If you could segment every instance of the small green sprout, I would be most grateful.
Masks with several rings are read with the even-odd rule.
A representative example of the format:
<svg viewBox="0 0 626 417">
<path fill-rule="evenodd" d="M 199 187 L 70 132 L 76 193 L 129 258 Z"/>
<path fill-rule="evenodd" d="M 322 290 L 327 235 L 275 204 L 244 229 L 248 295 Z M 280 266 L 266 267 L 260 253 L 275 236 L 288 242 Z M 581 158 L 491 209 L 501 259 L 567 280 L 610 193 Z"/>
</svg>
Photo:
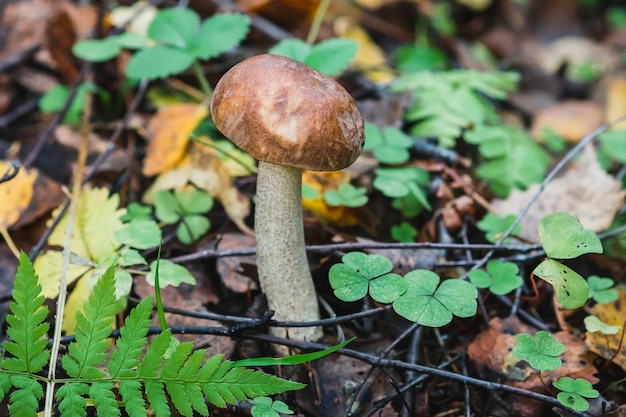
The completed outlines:
<svg viewBox="0 0 626 417">
<path fill-rule="evenodd" d="M 621 325 L 610 325 L 603 322 L 597 317 L 593 315 L 591 315 L 584 318 L 584 323 L 587 331 L 592 333 L 599 332 L 606 335 L 614 335 L 618 333 L 621 328 Z"/>
<path fill-rule="evenodd" d="M 152 207 L 135 202 L 130 202 L 126 208 L 127 212 L 119 218 L 124 222 L 129 222 L 134 219 L 147 220 L 152 219 Z"/>
<path fill-rule="evenodd" d="M 87 94 L 91 92 L 96 94 L 107 108 L 110 101 L 110 95 L 107 91 L 102 89 L 92 82 L 85 82 L 78 86 L 76 93 L 68 110 L 64 117 L 63 122 L 67 124 L 78 124 L 80 120 L 85 104 Z M 70 89 L 60 84 L 57 84 L 50 88 L 39 101 L 39 109 L 44 113 L 48 114 L 57 112 L 62 109 L 70 94 Z"/>
<path fill-rule="evenodd" d="M 248 33 L 250 21 L 246 15 L 231 13 L 216 14 L 201 22 L 197 13 L 191 9 L 181 8 L 168 8 L 158 12 L 148 27 L 147 39 L 140 34 L 124 34 L 99 40 L 79 41 L 73 47 L 74 54 L 82 59 L 99 62 L 113 58 L 123 49 L 138 49 L 137 53 L 129 61 L 126 71 L 128 78 L 137 80 L 142 78 L 151 79 L 163 78 L 173 74 L 181 73 L 193 65 L 197 65 L 197 61 L 214 58 L 238 45 Z M 149 40 L 155 44 L 149 46 Z M 202 83 L 206 81 L 200 76 Z M 198 76 L 198 67 L 195 72 Z"/>
<path fill-rule="evenodd" d="M 176 233 L 179 240 L 185 244 L 191 244 L 196 241 L 201 237 L 210 229 L 211 223 L 205 214 L 209 212 L 213 206 L 213 198 L 207 193 L 192 187 L 177 190 L 173 192 L 166 190 L 162 190 L 157 193 L 154 200 L 155 210 L 156 217 L 165 224 L 173 224 L 178 223 L 178 227 Z"/>
<path fill-rule="evenodd" d="M 487 262 L 486 271 L 481 269 L 472 271 L 469 274 L 470 282 L 478 288 L 487 288 L 493 293 L 497 295 L 504 295 L 522 286 L 523 280 L 519 273 L 519 267 L 514 263 L 497 260 Z"/>
<path fill-rule="evenodd" d="M 409 222 L 403 222 L 399 225 L 395 225 L 391 227 L 391 234 L 392 238 L 400 242 L 408 243 L 409 242 L 414 242 L 417 235 L 417 231 Z"/>
<path fill-rule="evenodd" d="M 337 190 L 325 190 L 323 194 L 324 201 L 331 206 L 343 206 L 355 208 L 363 206 L 368 202 L 367 191 L 366 187 L 356 187 L 350 184 L 340 184 Z"/>
<path fill-rule="evenodd" d="M 125 245 L 142 250 L 153 248 L 159 246 L 161 239 L 161 231 L 158 225 L 154 220 L 141 218 L 133 219 L 121 228 L 114 232 L 114 236 L 117 241 Z"/>
<path fill-rule="evenodd" d="M 598 303 L 602 304 L 606 304 L 611 303 L 617 300 L 619 296 L 618 292 L 612 288 L 615 284 L 613 280 L 609 278 L 604 278 L 594 275 L 588 277 L 589 293 L 588 298 L 592 299 Z"/>
<path fill-rule="evenodd" d="M 294 414 L 293 410 L 290 410 L 287 404 L 283 402 L 278 400 L 274 401 L 268 397 L 258 397 L 248 401 L 254 405 L 250 410 L 253 417 L 279 417 L 279 413 L 286 414 Z"/>
<path fill-rule="evenodd" d="M 358 50 L 358 43 L 352 40 L 339 38 L 332 38 L 321 42 L 312 46 L 300 39 L 293 38 L 284 40 L 280 42 L 269 50 L 268 53 L 284 56 L 299 61 L 316 70 L 324 74 L 331 76 L 338 75 L 346 69 L 355 56 Z"/>
<path fill-rule="evenodd" d="M 577 411 L 586 411 L 589 407 L 589 402 L 584 398 L 596 398 L 600 395 L 598 391 L 594 389 L 591 383 L 583 378 L 574 379 L 569 377 L 561 377 L 558 381 L 554 381 L 553 385 L 561 391 L 557 396 L 557 398 L 562 405 Z"/>
<path fill-rule="evenodd" d="M 477 289 L 469 282 L 456 279 L 449 279 L 440 283 L 440 278 L 436 273 L 426 270 L 415 270 L 406 274 L 404 278 L 407 284 L 407 290 L 393 304 L 394 311 L 403 317 L 424 326 L 433 327 L 440 327 L 449 324 L 454 316 L 465 318 L 473 316 L 477 310 Z"/>
<path fill-rule="evenodd" d="M 350 302 L 360 300 L 368 294 L 377 302 L 386 304 L 395 301 L 400 295 L 406 291 L 407 285 L 403 278 L 399 275 L 390 273 L 393 268 L 391 261 L 383 256 L 358 252 L 352 252 L 342 256 L 342 262 L 332 266 L 329 272 L 329 281 L 336 297 L 343 301 Z"/>
<path fill-rule="evenodd" d="M 409 150 L 413 145 L 413 139 L 400 130 L 391 126 L 387 126 L 381 129 L 370 123 L 365 123 L 365 139 L 364 151 L 372 151 L 374 156 L 382 163 L 389 164 L 401 164 L 409 161 Z"/>
<path fill-rule="evenodd" d="M 588 300 L 589 288 L 587 281 L 578 273 L 555 259 L 571 259 L 589 253 L 603 253 L 602 245 L 598 237 L 593 231 L 583 228 L 582 224 L 573 216 L 567 213 L 557 212 L 544 217 L 541 221 L 539 227 L 539 237 L 548 258 L 536 267 L 533 274 L 552 284 L 558 301 L 565 309 L 573 309 L 581 307 Z"/>
<path fill-rule="evenodd" d="M 556 370 L 561 366 L 562 362 L 558 357 L 565 352 L 565 345 L 556 341 L 552 335 L 545 331 L 538 331 L 534 337 L 528 334 L 520 334 L 516 336 L 515 346 L 512 351 L 515 356 L 519 359 L 528 361 L 531 367 L 540 371 L 549 370 Z"/>
<path fill-rule="evenodd" d="M 374 188 L 378 190 L 385 196 L 393 199 L 392 204 L 394 208 L 400 209 L 405 217 L 413 217 L 420 213 L 423 209 L 432 210 L 427 198 L 427 194 L 425 188 L 430 180 L 428 173 L 419 167 L 411 166 L 406 167 L 381 168 L 375 169 L 376 177 L 373 183 Z"/>
<path fill-rule="evenodd" d="M 504 218 L 492 213 L 487 213 L 477 224 L 477 228 L 485 233 L 486 240 L 492 243 L 496 243 L 501 238 L 503 233 L 514 223 L 516 216 L 512 215 L 508 215 Z M 521 224 L 518 224 L 513 230 L 512 234 L 518 234 L 522 232 Z M 512 239 L 510 238 L 506 238 L 503 243 L 508 244 Z"/>
<path fill-rule="evenodd" d="M 446 55 L 438 49 L 432 47 L 427 45 L 404 44 L 394 54 L 394 58 L 398 69 L 404 72 L 444 69 L 448 65 Z"/>
</svg>

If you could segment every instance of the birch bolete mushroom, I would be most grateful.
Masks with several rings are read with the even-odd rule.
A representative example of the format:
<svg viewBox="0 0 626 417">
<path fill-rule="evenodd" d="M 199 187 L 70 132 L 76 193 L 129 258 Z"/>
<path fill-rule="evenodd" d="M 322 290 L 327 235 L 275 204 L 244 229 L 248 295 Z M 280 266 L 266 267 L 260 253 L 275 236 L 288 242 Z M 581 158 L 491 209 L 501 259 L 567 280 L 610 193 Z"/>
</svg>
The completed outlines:
<svg viewBox="0 0 626 417">
<path fill-rule="evenodd" d="M 243 61 L 228 71 L 216 85 L 211 104 L 211 111 L 215 124 L 222 133 L 240 148 L 259 160 L 255 217 L 255 231 L 257 247 L 257 263 L 260 285 L 267 298 L 269 308 L 275 311 L 274 319 L 286 321 L 309 321 L 320 319 L 319 308 L 306 254 L 302 218 L 302 170 L 330 171 L 343 169 L 354 162 L 362 150 L 364 139 L 364 122 L 352 97 L 339 83 L 299 62 L 278 55 L 259 55 Z M 303 328 L 273 329 L 272 334 L 307 341 L 319 339 L 323 334 L 320 326 Z"/>
</svg>

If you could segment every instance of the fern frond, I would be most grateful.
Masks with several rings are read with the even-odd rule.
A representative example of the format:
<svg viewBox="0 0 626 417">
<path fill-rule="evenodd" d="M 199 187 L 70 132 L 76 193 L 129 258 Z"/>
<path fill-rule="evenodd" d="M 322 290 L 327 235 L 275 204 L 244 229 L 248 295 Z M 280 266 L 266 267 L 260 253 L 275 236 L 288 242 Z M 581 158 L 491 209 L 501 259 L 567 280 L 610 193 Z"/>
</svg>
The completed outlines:
<svg viewBox="0 0 626 417">
<path fill-rule="evenodd" d="M 73 381 L 63 384 L 56 393 L 56 398 L 60 400 L 59 407 L 59 411 L 62 417 L 82 417 L 86 416 L 86 401 L 85 397 L 89 392 L 89 387 L 86 383 Z"/>
<path fill-rule="evenodd" d="M 9 401 L 9 411 L 11 415 L 23 417 L 36 417 L 37 415 L 38 404 L 43 395 L 43 389 L 39 381 L 28 376 L 18 375 L 12 375 L 10 378 L 12 385 L 17 388 L 10 394 Z"/>
<path fill-rule="evenodd" d="M 67 355 L 63 356 L 62 361 L 63 367 L 70 376 L 75 378 L 100 379 L 104 377 L 104 372 L 94 366 L 104 362 L 107 357 L 106 350 L 110 345 L 109 337 L 111 332 L 115 316 L 119 310 L 119 306 L 116 302 L 115 291 L 114 269 L 110 267 L 100 278 L 95 286 L 93 291 L 84 305 L 84 313 L 79 311 L 76 315 L 75 341 L 70 344 Z"/>
<path fill-rule="evenodd" d="M 119 417 L 121 414 L 113 389 L 113 385 L 110 381 L 94 382 L 92 384 L 89 391 L 89 396 L 93 399 L 98 415 L 109 417 Z"/>
<path fill-rule="evenodd" d="M 147 345 L 147 340 L 146 336 L 149 328 L 153 301 L 151 296 L 141 301 L 132 311 L 126 319 L 124 325 L 120 330 L 120 336 L 116 342 L 117 350 L 114 351 L 108 364 L 108 369 L 112 378 L 121 377 L 133 377 L 137 375 L 134 369 L 139 363 L 139 357 L 142 352 L 142 348 Z"/>
<path fill-rule="evenodd" d="M 11 314 L 6 317 L 8 325 L 7 334 L 11 340 L 4 342 L 4 347 L 7 352 L 11 353 L 14 357 L 6 359 L 1 363 L 1 367 L 6 370 L 31 374 L 39 372 L 47 365 L 51 352 L 46 348 L 48 340 L 45 336 L 49 329 L 49 324 L 44 322 L 48 315 L 48 309 L 43 304 L 45 299 L 41 294 L 41 287 L 38 283 L 38 279 L 32 264 L 24 252 L 20 256 L 20 262 L 14 283 L 13 296 L 14 301 L 9 303 Z"/>
<path fill-rule="evenodd" d="M 171 413 L 167 400 L 164 389 L 164 384 L 160 382 L 149 381 L 145 383 L 145 389 L 146 395 L 150 404 L 150 408 L 154 413 L 156 417 L 169 417 Z"/>
<path fill-rule="evenodd" d="M 128 381 L 124 380 L 119 383 L 119 387 L 118 389 L 125 405 L 125 409 L 129 417 L 146 417 L 146 407 L 145 402 L 141 388 L 142 388 L 142 384 L 137 381 Z"/>
</svg>

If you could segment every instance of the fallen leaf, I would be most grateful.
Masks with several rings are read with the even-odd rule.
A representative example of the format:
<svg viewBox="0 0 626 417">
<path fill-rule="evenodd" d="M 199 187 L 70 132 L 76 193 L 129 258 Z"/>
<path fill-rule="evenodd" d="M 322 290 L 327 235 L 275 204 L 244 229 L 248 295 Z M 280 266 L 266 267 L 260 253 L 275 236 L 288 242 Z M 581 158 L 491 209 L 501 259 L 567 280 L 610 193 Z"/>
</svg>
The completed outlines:
<svg viewBox="0 0 626 417">
<path fill-rule="evenodd" d="M 549 129 L 570 142 L 575 143 L 604 123 L 604 115 L 600 106 L 594 102 L 590 101 L 575 101 L 571 100 L 557 103 L 539 112 L 534 119 L 531 130 L 534 138 L 541 142 L 545 141 L 545 130 Z"/>
<path fill-rule="evenodd" d="M 35 182 L 38 176 L 38 172 L 34 169 L 28 170 L 22 167 L 14 178 L 0 184 L 0 200 L 3 204 L 0 204 L 0 223 L 3 227 L 8 228 L 17 222 L 29 205 L 33 196 L 33 190 Z M 10 161 L 0 161 L 0 177 L 11 167 Z"/>
<path fill-rule="evenodd" d="M 302 198 L 303 209 L 309 211 L 317 218 L 327 223 L 335 224 L 339 226 L 351 226 L 357 224 L 359 220 L 356 209 L 343 206 L 330 206 L 324 201 L 323 194 L 325 190 L 335 190 L 342 184 L 348 184 L 351 178 L 350 174 L 342 171 L 321 172 L 304 170 L 303 173 L 303 185 L 310 187 L 317 192 L 317 198 Z"/>
<path fill-rule="evenodd" d="M 112 24 L 118 27 L 122 27 L 130 21 L 127 31 L 145 35 L 147 35 L 148 28 L 158 11 L 158 9 L 147 1 L 138 1 L 127 7 L 120 6 L 113 9 L 109 15 Z"/>
<path fill-rule="evenodd" d="M 613 78 L 608 81 L 606 105 L 605 114 L 606 112 L 606 121 L 609 122 L 618 118 L 626 114 L 626 78 Z M 626 129 L 626 121 L 623 121 L 611 127 L 612 130 L 621 130 Z"/>
<path fill-rule="evenodd" d="M 146 157 L 144 161 L 143 173 L 147 176 L 151 176 L 165 172 L 171 169 L 184 158 L 189 144 L 189 136 L 198 125 L 208 114 L 207 106 L 202 105 L 182 103 L 160 108 L 155 115 L 151 118 L 147 129 L 151 138 L 146 150 Z"/>
<path fill-rule="evenodd" d="M 515 317 L 505 319 L 495 318 L 489 322 L 489 327 L 478 334 L 468 347 L 467 351 L 471 362 L 476 368 L 481 377 L 493 379 L 508 379 L 507 383 L 516 387 L 537 392 L 544 392 L 545 390 L 536 370 L 532 369 L 527 362 L 520 360 L 513 355 L 512 350 L 515 345 L 516 336 L 521 333 L 535 334 L 537 330 L 522 323 Z M 558 358 L 563 359 L 563 365 L 555 371 L 542 371 L 543 380 L 548 384 L 562 376 L 583 377 L 595 385 L 600 380 L 594 375 L 597 371 L 583 341 L 578 337 L 566 332 L 559 332 L 552 335 L 557 341 L 567 346 L 565 353 Z M 537 402 L 515 402 L 515 410 L 522 416 L 532 417 L 537 415 L 543 406 Z"/>
<path fill-rule="evenodd" d="M 456 0 L 456 2 L 467 7 L 476 12 L 480 12 L 486 10 L 493 2 L 493 0 Z"/>
<path fill-rule="evenodd" d="M 334 29 L 338 36 L 356 41 L 359 45 L 358 51 L 353 61 L 352 65 L 362 72 L 367 78 L 376 83 L 383 83 L 390 82 L 395 76 L 394 72 L 388 66 L 385 58 L 385 54 L 380 47 L 376 44 L 365 30 L 351 19 L 347 17 L 338 17 L 334 23 Z"/>
<path fill-rule="evenodd" d="M 607 304 L 597 304 L 590 309 L 591 314 L 595 315 L 599 320 L 609 325 L 620 326 L 619 333 L 612 335 L 606 335 L 600 332 L 586 332 L 586 343 L 591 351 L 606 359 L 611 359 L 615 354 L 617 349 L 621 346 L 620 353 L 612 360 L 623 369 L 626 370 L 626 344 L 619 343 L 622 337 L 624 322 L 626 315 L 626 291 L 623 289 L 617 289 L 619 297 L 615 302 Z"/>
<path fill-rule="evenodd" d="M 257 265 L 255 256 L 237 257 L 222 257 L 218 258 L 216 267 L 223 284 L 230 290 L 237 293 L 245 293 L 250 290 L 254 290 L 258 289 L 258 285 L 242 268 L 245 263 L 253 266 Z M 256 243 L 253 237 L 249 235 L 237 233 L 229 233 L 222 236 L 219 242 L 219 249 L 224 250 L 251 247 L 255 247 Z"/>
<path fill-rule="evenodd" d="M 612 222 L 616 212 L 623 204 L 624 192 L 621 188 L 621 183 L 612 176 L 608 175 L 599 165 L 593 147 L 587 146 L 583 151 L 580 159 L 576 162 L 571 164 L 564 174 L 548 184 L 539 198 L 531 207 L 528 213 L 522 221 L 522 231 L 519 235 L 532 242 L 538 242 L 538 225 L 542 218 L 549 214 L 557 212 L 567 212 L 578 218 L 585 228 L 597 232 L 606 230 Z M 525 191 L 513 191 L 506 200 L 497 199 L 492 202 L 493 212 L 502 217 L 510 214 L 517 215 L 540 187 L 537 183 Z"/>
</svg>

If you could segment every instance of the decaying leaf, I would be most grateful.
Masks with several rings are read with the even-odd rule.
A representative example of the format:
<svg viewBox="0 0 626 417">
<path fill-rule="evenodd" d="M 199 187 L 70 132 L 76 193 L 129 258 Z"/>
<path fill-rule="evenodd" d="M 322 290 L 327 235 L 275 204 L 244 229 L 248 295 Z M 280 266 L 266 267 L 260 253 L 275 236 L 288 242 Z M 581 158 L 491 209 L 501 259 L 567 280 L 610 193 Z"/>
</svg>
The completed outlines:
<svg viewBox="0 0 626 417">
<path fill-rule="evenodd" d="M 0 184 L 0 218 L 0 223 L 3 227 L 7 228 L 15 224 L 29 205 L 33 196 L 33 188 L 38 174 L 35 169 L 27 170 L 22 168 L 13 179 Z M 0 177 L 10 168 L 10 162 L 6 161 L 0 161 Z"/>
<path fill-rule="evenodd" d="M 598 127 L 604 122 L 604 115 L 601 107 L 593 101 L 575 101 L 571 100 L 557 103 L 539 112 L 534 119 L 532 127 L 532 134 L 538 141 L 545 141 L 545 131 L 549 130 L 554 132 L 568 141 L 574 143 L 579 141 L 585 136 Z"/>
<path fill-rule="evenodd" d="M 623 203 L 624 195 L 620 182 L 605 172 L 598 163 L 594 149 L 589 146 L 583 150 L 580 160 L 572 164 L 561 177 L 557 178 L 547 185 L 544 191 L 522 221 L 522 231 L 519 235 L 533 242 L 538 242 L 537 232 L 539 223 L 546 215 L 557 212 L 567 212 L 578 218 L 585 228 L 597 232 L 606 230 L 612 222 L 616 212 Z M 533 195 L 537 192 L 539 185 L 534 185 L 525 191 L 513 191 L 505 201 L 497 199 L 492 202 L 493 212 L 502 217 L 511 214 L 515 215 L 520 212 Z"/>
<path fill-rule="evenodd" d="M 171 169 L 185 157 L 189 142 L 189 136 L 198 125 L 208 114 L 207 106 L 181 103 L 163 107 L 151 118 L 148 127 L 148 132 L 152 136 L 146 150 L 146 157 L 144 161 L 143 173 L 147 176 L 151 176 L 163 173 Z"/>
<path fill-rule="evenodd" d="M 626 313 L 626 291 L 622 289 L 618 289 L 619 298 L 615 302 L 607 304 L 597 304 L 590 309 L 592 314 L 596 316 L 600 321 L 606 324 L 621 327 L 617 334 L 607 335 L 600 332 L 586 332 L 586 343 L 591 351 L 607 359 L 614 357 L 617 350 L 620 345 Z M 623 369 L 626 370 L 626 344 L 621 344 L 621 351 L 613 361 Z"/>
<path fill-rule="evenodd" d="M 221 277 L 222 283 L 230 290 L 237 293 L 245 293 L 250 290 L 254 290 L 258 289 L 258 284 L 249 275 L 245 274 L 244 265 L 249 265 L 256 266 L 256 261 L 255 256 L 245 256 L 241 257 L 221 257 L 217 259 L 217 270 Z M 238 233 L 229 233 L 222 236 L 219 242 L 219 249 L 224 250 L 250 247 L 254 247 L 256 243 L 253 237 L 249 235 Z"/>
</svg>

